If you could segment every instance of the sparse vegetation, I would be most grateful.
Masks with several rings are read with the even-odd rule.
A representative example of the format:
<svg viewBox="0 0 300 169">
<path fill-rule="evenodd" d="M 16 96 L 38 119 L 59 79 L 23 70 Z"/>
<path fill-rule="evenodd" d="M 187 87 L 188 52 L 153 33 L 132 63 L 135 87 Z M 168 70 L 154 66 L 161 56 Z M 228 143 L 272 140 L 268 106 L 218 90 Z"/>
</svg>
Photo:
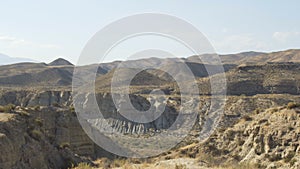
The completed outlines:
<svg viewBox="0 0 300 169">
<path fill-rule="evenodd" d="M 175 169 L 187 169 L 187 166 L 183 164 L 176 164 L 175 167 Z"/>
<path fill-rule="evenodd" d="M 76 116 L 76 111 L 74 106 L 70 106 L 69 109 L 69 110 L 72 114 L 72 115 Z"/>
<path fill-rule="evenodd" d="M 73 165 L 72 166 L 70 169 L 94 169 L 90 164 L 86 163 L 79 163 L 77 166 Z"/>
<path fill-rule="evenodd" d="M 116 167 L 122 167 L 123 166 L 127 163 L 126 159 L 123 158 L 119 159 L 120 158 L 113 160 L 112 164 L 111 165 L 111 166 Z"/>
<path fill-rule="evenodd" d="M 61 143 L 59 147 L 63 149 L 68 148 L 70 148 L 70 143 L 68 142 L 65 142 Z"/>
<path fill-rule="evenodd" d="M 204 162 L 210 166 L 210 167 L 217 166 L 219 165 L 220 161 L 218 161 L 215 157 L 210 154 L 202 154 L 204 153 L 200 154 L 199 159 L 198 158 L 199 162 Z"/>
<path fill-rule="evenodd" d="M 240 163 L 236 164 L 231 164 L 219 167 L 216 167 L 216 169 L 257 169 L 261 168 L 259 166 L 255 164 L 245 163 Z"/>
</svg>

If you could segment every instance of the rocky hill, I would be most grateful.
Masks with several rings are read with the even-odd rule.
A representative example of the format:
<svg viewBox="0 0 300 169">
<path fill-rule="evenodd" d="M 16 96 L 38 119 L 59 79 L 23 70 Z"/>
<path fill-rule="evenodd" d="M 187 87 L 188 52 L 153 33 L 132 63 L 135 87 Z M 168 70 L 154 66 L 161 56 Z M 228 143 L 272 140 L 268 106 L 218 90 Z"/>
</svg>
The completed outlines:
<svg viewBox="0 0 300 169">
<path fill-rule="evenodd" d="M 79 124 L 74 111 L 70 110 L 69 108 L 49 107 L 41 107 L 37 106 L 33 107 L 16 107 L 7 105 L 0 107 L 0 147 L 1 151 L 0 160 L 0 169 L 19 168 L 25 169 L 40 168 L 46 169 L 51 168 L 66 168 L 74 164 L 81 162 L 90 162 L 87 158 L 82 157 L 95 157 L 99 154 L 105 154 L 105 152 L 95 145 L 86 135 Z"/>
<path fill-rule="evenodd" d="M 300 50 L 298 49 L 290 49 L 292 50 L 288 50 L 279 52 L 265 53 L 257 55 L 253 57 L 249 57 L 243 58 L 239 61 L 237 62 L 240 63 L 248 63 L 246 62 L 253 63 L 259 63 L 276 62 L 300 62 Z"/>
<path fill-rule="evenodd" d="M 256 65 L 258 64 L 252 65 L 242 65 L 231 71 L 226 74 L 227 78 L 228 89 L 228 93 L 237 95 L 241 94 L 252 95 L 259 93 L 263 94 L 266 93 L 272 94 L 273 93 L 281 93 L 300 94 L 300 76 L 299 72 L 300 68 L 300 64 L 292 63 L 266 63 L 268 64 Z"/>
<path fill-rule="evenodd" d="M 73 66 L 73 64 L 66 60 L 62 58 L 59 58 L 55 60 L 48 64 L 50 66 Z"/>
<path fill-rule="evenodd" d="M 3 66 L 0 66 L 0 86 L 5 87 L 24 87 L 37 86 L 35 87 L 42 86 L 46 87 L 49 86 L 57 86 L 55 87 L 63 86 L 67 86 L 71 84 L 73 69 L 74 68 L 69 66 L 61 67 L 53 67 L 46 65 L 48 64 L 40 63 L 20 63 L 16 64 Z"/>
<path fill-rule="evenodd" d="M 300 104 L 291 102 L 287 105 L 282 107 L 276 107 L 268 109 L 264 111 L 258 111 L 244 116 L 235 124 L 233 126 L 217 132 L 201 147 L 203 151 L 210 153 L 214 156 L 222 157 L 227 160 L 240 162 L 240 163 L 244 162 L 257 164 L 260 168 L 290 168 L 296 169 L 300 167 L 300 153 L 299 140 L 300 126 L 299 122 L 300 114 Z"/>
<path fill-rule="evenodd" d="M 290 50 L 274 52 L 269 53 L 255 52 L 256 51 L 245 52 L 234 54 L 221 54 L 219 55 L 221 60 L 223 64 L 236 64 L 236 65 L 248 63 L 262 64 L 270 62 L 300 62 L 300 58 L 299 53 L 300 55 L 300 50 L 298 49 L 290 49 Z M 193 62 L 202 63 L 198 56 L 192 56 L 187 58 L 188 61 Z M 207 55 L 202 55 L 202 57 L 206 57 L 208 58 L 212 56 L 212 54 L 205 54 Z"/>
</svg>

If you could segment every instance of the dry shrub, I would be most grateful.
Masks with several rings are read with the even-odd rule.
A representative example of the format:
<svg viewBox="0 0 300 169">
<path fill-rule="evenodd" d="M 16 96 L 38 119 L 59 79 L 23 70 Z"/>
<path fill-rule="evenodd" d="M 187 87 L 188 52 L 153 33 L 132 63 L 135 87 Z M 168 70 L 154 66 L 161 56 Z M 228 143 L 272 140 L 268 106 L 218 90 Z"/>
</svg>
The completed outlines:
<svg viewBox="0 0 300 169">
<path fill-rule="evenodd" d="M 89 165 L 91 164 L 84 163 L 80 163 L 75 167 L 73 164 L 72 167 L 69 169 L 95 169 Z"/>
<path fill-rule="evenodd" d="M 293 109 L 299 107 L 300 107 L 300 104 L 298 104 L 294 102 L 290 102 L 289 104 L 288 102 L 287 108 L 289 109 Z"/>
<path fill-rule="evenodd" d="M 252 117 L 251 117 L 248 115 L 244 115 L 242 118 L 243 121 L 252 121 L 253 120 Z"/>
<path fill-rule="evenodd" d="M 9 104 L 5 106 L 0 106 L 0 112 L 10 113 L 13 109 L 14 110 L 16 106 L 12 104 Z"/>
</svg>

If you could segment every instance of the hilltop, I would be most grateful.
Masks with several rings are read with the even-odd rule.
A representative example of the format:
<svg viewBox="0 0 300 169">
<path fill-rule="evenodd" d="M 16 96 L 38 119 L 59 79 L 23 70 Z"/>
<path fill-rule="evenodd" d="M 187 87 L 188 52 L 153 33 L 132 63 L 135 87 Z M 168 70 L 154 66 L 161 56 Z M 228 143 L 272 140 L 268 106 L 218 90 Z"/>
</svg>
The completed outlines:
<svg viewBox="0 0 300 169">
<path fill-rule="evenodd" d="M 73 66 L 73 64 L 66 60 L 62 58 L 59 58 L 55 60 L 48 64 L 50 66 Z"/>
</svg>

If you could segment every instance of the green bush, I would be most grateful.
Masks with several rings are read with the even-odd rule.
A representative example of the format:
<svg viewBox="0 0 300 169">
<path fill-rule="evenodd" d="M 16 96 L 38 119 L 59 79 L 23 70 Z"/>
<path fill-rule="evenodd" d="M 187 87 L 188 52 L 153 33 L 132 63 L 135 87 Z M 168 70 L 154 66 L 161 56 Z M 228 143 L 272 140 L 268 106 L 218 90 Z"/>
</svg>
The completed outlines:
<svg viewBox="0 0 300 169">
<path fill-rule="evenodd" d="M 30 131 L 30 136 L 35 139 L 39 141 L 41 140 L 42 136 L 43 135 L 41 131 L 37 130 L 34 130 Z"/>
<path fill-rule="evenodd" d="M 43 125 L 43 120 L 40 118 L 36 118 L 34 121 L 37 126 L 42 127 Z"/>
<path fill-rule="evenodd" d="M 289 153 L 284 159 L 284 163 L 285 161 L 286 163 L 291 161 L 295 155 L 295 152 L 293 152 Z"/>
<path fill-rule="evenodd" d="M 60 107 L 62 106 L 58 103 L 53 103 L 52 106 L 56 107 Z"/>
<path fill-rule="evenodd" d="M 33 108 L 35 111 L 39 111 L 40 110 L 40 106 L 36 105 L 38 106 L 34 106 Z"/>
<path fill-rule="evenodd" d="M 22 110 L 18 112 L 21 116 L 28 117 L 31 115 L 27 112 L 28 111 Z"/>
<path fill-rule="evenodd" d="M 255 115 L 256 114 L 259 114 L 261 111 L 262 110 L 258 108 L 254 110 Z"/>
<path fill-rule="evenodd" d="M 175 169 L 187 169 L 187 166 L 183 164 L 176 164 Z"/>
<path fill-rule="evenodd" d="M 113 159 L 112 166 L 117 167 L 121 167 L 125 165 L 126 163 L 126 159 L 122 158 L 118 158 L 114 160 Z"/>
<path fill-rule="evenodd" d="M 259 124 L 267 123 L 269 121 L 266 119 L 262 119 L 258 121 L 258 125 Z"/>
<path fill-rule="evenodd" d="M 296 159 L 295 159 L 293 159 L 289 162 L 292 167 L 297 161 Z"/>
<path fill-rule="evenodd" d="M 64 143 L 61 143 L 59 147 L 63 149 L 68 148 L 70 148 L 70 143 L 66 142 L 62 142 Z"/>
<path fill-rule="evenodd" d="M 73 114 L 72 115 L 76 116 L 76 111 L 74 106 L 70 106 L 72 107 L 69 107 L 69 111 Z"/>
<path fill-rule="evenodd" d="M 10 113 L 13 109 L 14 110 L 16 106 L 12 104 L 9 104 L 5 106 L 0 106 L 0 112 Z"/>
<path fill-rule="evenodd" d="M 271 155 L 270 155 L 267 157 L 271 162 L 278 161 L 282 159 L 280 154 L 273 154 Z"/>
<path fill-rule="evenodd" d="M 74 106 L 72 106 L 68 109 L 72 112 L 75 112 L 75 110 Z"/>
<path fill-rule="evenodd" d="M 245 115 L 241 118 L 245 121 L 252 121 L 252 117 L 249 116 L 249 115 Z"/>
</svg>

